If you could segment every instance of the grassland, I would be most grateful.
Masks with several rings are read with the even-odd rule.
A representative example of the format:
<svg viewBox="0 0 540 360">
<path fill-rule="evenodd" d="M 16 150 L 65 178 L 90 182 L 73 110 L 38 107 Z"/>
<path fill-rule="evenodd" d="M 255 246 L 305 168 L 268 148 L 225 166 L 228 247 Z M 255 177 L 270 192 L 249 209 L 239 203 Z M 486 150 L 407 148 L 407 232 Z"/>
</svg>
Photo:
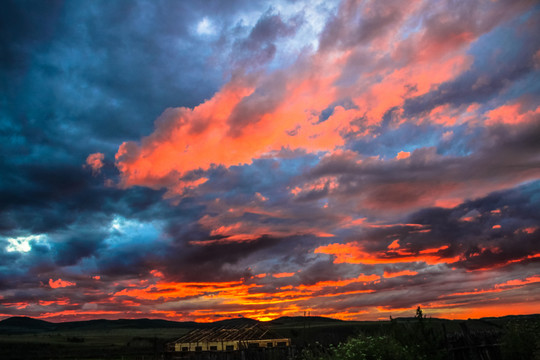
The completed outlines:
<svg viewBox="0 0 540 360">
<path fill-rule="evenodd" d="M 6 360 L 27 359 L 81 359 L 150 360 L 163 358 L 164 345 L 196 327 L 212 326 L 212 324 L 180 323 L 149 320 L 134 320 L 100 321 L 61 324 L 39 323 L 32 319 L 22 321 L 0 322 L 0 359 Z M 332 345 L 336 345 L 356 336 L 391 336 L 403 342 L 424 342 L 439 346 L 461 346 L 460 341 L 474 339 L 475 334 L 482 334 L 481 342 L 486 340 L 486 334 L 493 335 L 495 346 L 500 346 L 501 340 L 514 338 L 516 344 L 524 338 L 523 331 L 529 331 L 521 324 L 532 324 L 534 329 L 540 329 L 540 316 L 528 316 L 459 321 L 439 319 L 425 319 L 421 329 L 416 318 L 364 322 L 344 321 L 321 318 L 281 318 L 265 324 L 283 336 L 290 338 L 298 353 L 316 346 L 324 350 Z M 222 322 L 213 324 L 217 326 L 228 324 Z M 254 321 L 238 319 L 234 321 Z M 518 344 L 516 348 L 527 346 Z"/>
</svg>

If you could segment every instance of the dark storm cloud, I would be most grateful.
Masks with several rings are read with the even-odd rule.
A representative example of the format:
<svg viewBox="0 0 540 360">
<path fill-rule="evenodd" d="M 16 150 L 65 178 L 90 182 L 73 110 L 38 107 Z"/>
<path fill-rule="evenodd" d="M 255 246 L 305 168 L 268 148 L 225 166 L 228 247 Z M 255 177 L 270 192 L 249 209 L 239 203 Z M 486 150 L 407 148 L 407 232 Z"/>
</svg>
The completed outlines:
<svg viewBox="0 0 540 360">
<path fill-rule="evenodd" d="M 137 247 L 125 250 L 117 256 L 107 253 L 110 222 L 117 216 L 144 221 L 173 218 L 176 224 L 190 222 L 200 209 L 189 204 L 176 208 L 161 202 L 163 192 L 140 188 L 125 190 L 103 185 L 106 178 L 115 178 L 117 174 L 110 161 L 118 139 L 137 137 L 150 131 L 153 119 L 166 107 L 179 105 L 192 106 L 211 94 L 223 80 L 218 69 L 209 66 L 210 42 L 200 39 L 194 29 L 202 17 L 219 15 L 225 19 L 240 9 L 248 10 L 243 2 L 210 2 L 202 9 L 185 2 L 161 6 L 154 2 L 97 2 L 83 6 L 67 3 L 55 3 L 43 7 L 41 2 L 8 2 L 3 4 L 2 39 L 2 107 L 0 120 L 2 185 L 0 190 L 1 224 L 2 235 L 8 238 L 42 233 L 48 236 L 48 247 L 34 242 L 28 254 L 2 253 L 9 258 L 15 258 L 21 268 L 34 262 L 36 271 L 63 273 L 66 266 L 88 267 L 88 259 L 94 259 L 108 273 L 134 274 L 147 271 L 144 256 L 137 254 Z M 92 176 L 82 165 L 89 154 L 98 150 L 107 152 L 102 175 Z M 11 268 L 5 271 L 18 280 L 24 274 L 15 274 Z M 207 42 L 208 46 L 201 46 L 201 41 Z M 142 245 L 139 250 L 149 250 Z"/>
<path fill-rule="evenodd" d="M 359 272 L 358 266 L 354 266 L 349 264 L 335 264 L 329 259 L 321 259 L 313 262 L 302 268 L 302 271 L 298 274 L 299 284 L 312 285 L 322 281 L 328 281 L 352 278 Z"/>
<path fill-rule="evenodd" d="M 82 6 L 72 3 L 12 2 L 2 3 L 2 55 L 0 129 L 0 171 L 3 175 L 0 181 L 1 235 L 14 237 L 40 233 L 49 234 L 52 240 L 50 254 L 59 266 L 73 265 L 85 258 L 92 258 L 103 244 L 107 228 L 115 215 L 144 219 L 164 217 L 160 203 L 163 193 L 140 188 L 126 191 L 103 185 L 106 177 L 115 178 L 117 174 L 110 161 L 117 139 L 137 137 L 150 131 L 153 119 L 166 107 L 174 105 L 192 106 L 211 94 L 221 81 L 219 71 L 210 71 L 206 59 L 209 55 L 192 29 L 205 14 L 231 14 L 243 4 L 236 2 L 225 8 L 221 2 L 208 3 L 206 10 L 197 9 L 187 2 L 170 4 L 174 9 L 151 2 L 93 2 Z M 82 166 L 87 156 L 98 149 L 107 152 L 102 176 L 92 177 Z M 204 72 L 204 81 L 200 80 L 197 71 Z M 184 210 L 174 210 L 175 215 Z"/>
<path fill-rule="evenodd" d="M 335 310 L 350 311 L 383 305 L 387 309 L 410 308 L 435 301 L 472 306 L 495 300 L 502 290 L 509 289 L 505 302 L 512 304 L 512 296 L 519 298 L 521 291 L 535 292 L 534 284 L 526 290 L 520 290 L 521 281 L 512 280 L 529 278 L 538 273 L 540 248 L 539 242 L 540 204 L 538 194 L 540 182 L 536 181 L 513 189 L 494 193 L 482 198 L 464 203 L 452 209 L 426 208 L 403 219 L 409 224 L 398 224 L 380 227 L 376 226 L 359 236 L 350 238 L 368 254 L 381 254 L 379 261 L 393 257 L 396 263 L 389 265 L 375 264 L 369 269 L 364 266 L 361 273 L 382 275 L 382 270 L 390 272 L 373 283 L 352 283 L 339 289 L 341 293 L 347 290 L 376 290 L 368 295 L 348 296 L 339 295 L 329 299 L 312 298 L 306 302 L 316 308 L 322 308 L 332 302 Z M 420 261 L 428 249 L 443 248 L 437 254 L 439 261 L 428 266 Z M 408 276 L 391 277 L 391 273 L 402 271 L 413 272 Z M 403 263 L 396 262 L 401 258 L 405 258 L 411 254 L 419 258 Z M 396 240 L 400 242 L 396 249 L 389 249 L 387 245 Z M 488 270 L 493 271 L 494 276 L 487 278 L 484 273 Z M 408 296 L 402 296 L 405 288 Z M 327 268 L 331 269 L 331 264 L 325 264 Z"/>
<path fill-rule="evenodd" d="M 422 146 L 432 146 L 438 142 L 441 136 L 447 129 L 437 127 L 427 123 L 421 124 L 415 124 L 407 123 L 403 124 L 398 127 L 389 126 L 385 126 L 383 117 L 383 124 L 380 126 L 373 126 L 372 131 L 378 136 L 359 138 L 352 136 L 348 144 L 348 148 L 366 156 L 382 156 L 386 158 L 392 158 L 396 156 L 399 151 L 410 151 Z M 455 137 L 455 138 L 448 142 L 448 146 L 456 147 L 456 142 L 461 140 L 467 142 L 468 137 L 464 135 Z M 459 153 L 448 148 L 446 152 Z M 442 144 L 438 143 L 438 147 L 440 152 Z M 453 128 L 454 133 L 459 132 Z"/>
<path fill-rule="evenodd" d="M 250 69 L 256 70 L 274 58 L 276 51 L 275 42 L 280 39 L 293 36 L 302 24 L 301 16 L 297 16 L 284 22 L 279 14 L 275 14 L 270 8 L 258 21 L 246 38 L 238 41 L 234 44 L 232 56 L 234 60 L 234 66 L 244 73 Z M 244 98 L 235 107 L 228 120 L 230 127 L 229 133 L 233 136 L 239 136 L 245 126 L 259 121 L 263 115 L 273 112 L 282 102 L 286 93 L 287 73 L 277 74 L 263 81 L 252 94 Z"/>
<path fill-rule="evenodd" d="M 108 221 L 112 215 L 117 214 L 128 217 L 134 216 L 142 219 L 152 216 L 156 216 L 159 211 L 152 211 L 162 206 L 159 202 L 164 192 L 145 189 L 134 189 L 126 191 L 103 185 L 103 177 L 92 177 L 89 170 L 81 168 L 83 166 L 57 165 L 46 166 L 35 164 L 17 165 L 17 172 L 10 172 L 0 193 L 0 197 L 3 211 L 0 216 L 5 234 L 18 228 L 23 228 L 35 233 L 44 233 L 67 228 L 73 224 L 80 223 L 94 222 L 98 225 Z"/>
<path fill-rule="evenodd" d="M 364 158 L 361 164 L 357 162 L 358 158 L 354 153 L 345 153 L 328 156 L 310 171 L 306 178 L 314 179 L 330 176 L 338 176 L 339 187 L 333 190 L 334 196 L 344 196 L 343 200 L 344 204 L 349 196 L 355 196 L 362 201 L 363 206 L 372 209 L 385 209 L 414 207 L 432 203 L 433 199 L 440 198 L 450 194 L 457 196 L 472 197 L 486 195 L 490 186 L 492 190 L 536 178 L 540 169 L 537 156 L 540 150 L 534 138 L 540 136 L 540 127 L 538 121 L 517 126 L 511 133 L 504 126 L 494 126 L 485 130 L 471 139 L 470 148 L 476 152 L 463 156 L 445 156 L 438 154 L 435 147 L 420 148 L 413 151 L 408 159 L 398 161 L 394 160 L 383 161 L 376 159 Z M 321 198 L 328 195 L 328 190 L 318 194 L 311 191 L 310 199 Z"/>
<path fill-rule="evenodd" d="M 255 253 L 284 243 L 284 239 L 278 239 L 266 236 L 263 236 L 255 240 L 247 242 L 243 242 L 217 243 L 205 245 L 175 247 L 171 247 L 167 253 L 166 257 L 159 262 L 160 268 L 166 274 L 168 279 L 175 281 L 199 281 L 203 282 L 212 281 L 235 281 L 241 278 L 249 278 L 252 274 L 251 270 L 246 267 L 242 268 L 236 266 L 239 261 Z"/>
<path fill-rule="evenodd" d="M 376 2 L 371 2 L 364 7 L 360 2 L 352 0 L 347 0 L 342 3 L 337 14 L 328 21 L 321 35 L 320 42 L 320 50 L 325 51 L 335 47 L 342 48 L 349 48 L 358 45 L 366 45 L 378 37 L 383 36 L 387 28 L 400 20 L 406 7 L 399 1 L 388 1 L 383 4 Z"/>
<path fill-rule="evenodd" d="M 443 259 L 460 258 L 456 260 L 451 260 L 451 266 L 471 270 L 495 268 L 517 262 L 538 262 L 534 255 L 540 254 L 539 232 L 540 216 L 540 199 L 537 195 L 540 188 L 540 182 L 536 181 L 511 190 L 497 192 L 476 200 L 466 202 L 452 209 L 436 208 L 426 208 L 404 219 L 408 225 L 399 224 L 382 228 L 376 227 L 356 239 L 368 253 L 383 252 L 398 259 L 403 256 L 398 253 L 393 255 L 393 250 L 388 248 L 389 243 L 399 240 L 398 248 L 406 253 L 419 254 L 428 249 L 443 248 L 436 253 Z"/>
<path fill-rule="evenodd" d="M 276 13 L 270 7 L 259 19 L 246 38 L 237 40 L 234 44 L 231 56 L 234 66 L 244 71 L 248 68 L 257 68 L 273 59 L 277 50 L 275 42 L 279 39 L 289 37 L 295 34 L 298 29 L 302 24 L 302 19 L 300 15 L 287 20 L 284 22 L 280 14 Z"/>
<path fill-rule="evenodd" d="M 13 75 L 21 74 L 29 65 L 30 56 L 32 51 L 32 47 L 39 47 L 46 43 L 55 35 L 57 22 L 62 10 L 62 1 L 52 1 L 47 3 L 32 1 L 15 1 L 7 0 L 2 3 L 2 10 L 0 14 L 0 49 L 1 59 L 0 66 L 9 73 L 1 73 L 3 84 L 1 85 L 5 85 L 9 74 Z"/>
<path fill-rule="evenodd" d="M 248 11 L 252 6 L 244 2 L 207 2 L 203 8 L 187 1 L 164 5 L 155 2 L 98 1 L 79 6 L 73 3 L 55 2 L 44 7 L 41 1 L 12 2 L 3 3 L 2 40 L 2 96 L 2 114 L 1 121 L 3 153 L 22 150 L 39 158 L 46 149 L 56 156 L 62 152 L 81 164 L 90 152 L 109 150 L 106 156 L 111 156 L 119 139 L 138 138 L 152 129 L 152 122 L 165 108 L 173 106 L 193 106 L 211 95 L 224 81 L 221 69 L 208 62 L 212 52 L 211 39 L 201 38 L 196 32 L 197 23 L 205 16 L 217 16 L 226 23 L 239 10 Z"/>
<path fill-rule="evenodd" d="M 95 255 L 98 250 L 104 246 L 103 240 L 106 236 L 105 232 L 94 231 L 85 232 L 81 231 L 58 243 L 54 248 L 56 255 L 56 264 L 61 267 L 75 265 L 82 259 Z"/>
<path fill-rule="evenodd" d="M 395 59 L 399 61 L 409 61 L 413 59 L 424 60 L 430 57 L 438 57 L 447 52 L 454 50 L 467 44 L 472 40 L 490 31 L 502 23 L 511 19 L 534 5 L 534 1 L 528 0 L 515 1 L 509 0 L 497 2 L 475 2 L 447 0 L 435 3 L 431 2 L 424 3 L 419 17 L 415 20 L 424 27 L 424 31 L 400 42 L 396 50 Z"/>
<path fill-rule="evenodd" d="M 210 180 L 199 188 L 210 199 L 218 199 L 209 202 L 199 220 L 199 224 L 177 224 L 173 218 L 166 226 L 166 233 L 174 240 L 166 252 L 166 260 L 159 260 L 158 265 L 167 276 L 171 276 L 175 279 L 210 279 L 226 275 L 230 280 L 235 276 L 244 275 L 251 264 L 272 260 L 275 265 L 283 269 L 290 265 L 295 270 L 304 265 L 310 248 L 318 241 L 311 235 L 314 221 L 322 228 L 333 226 L 340 218 L 326 215 L 320 210 L 304 204 L 290 205 L 290 196 L 285 189 L 298 174 L 298 168 L 302 168 L 313 160 L 313 156 L 299 157 L 279 161 L 272 159 L 259 159 L 249 166 L 234 166 L 227 169 L 222 167 L 214 168 L 206 173 Z M 233 227 L 232 232 L 215 235 L 210 234 L 221 227 Z M 240 241 L 233 239 L 237 231 L 244 236 L 253 236 L 252 240 Z M 285 213 L 282 208 L 288 203 L 289 208 Z M 213 272 L 211 268 L 227 270 Z"/>
<path fill-rule="evenodd" d="M 363 10 L 355 1 L 344 1 L 338 15 L 327 26 L 321 37 L 321 47 L 332 48 L 333 44 L 356 43 L 363 36 L 373 36 L 372 44 L 377 47 L 387 47 L 390 40 L 384 38 L 385 28 L 401 27 L 400 32 L 404 38 L 396 42 L 390 54 L 386 55 L 375 53 L 375 58 L 372 49 L 361 46 L 351 47 L 352 53 L 345 64 L 342 75 L 338 82 L 345 90 L 359 81 L 366 82 L 361 79 L 361 74 L 375 74 L 374 78 L 368 81 L 376 83 L 381 80 L 377 77 L 390 69 L 402 69 L 419 62 L 445 58 L 470 45 L 480 38 L 494 29 L 500 32 L 492 39 L 498 43 L 487 44 L 483 50 L 487 52 L 494 48 L 500 49 L 513 44 L 499 44 L 507 36 L 497 27 L 509 20 L 516 21 L 513 17 L 534 6 L 534 0 L 519 1 L 478 2 L 450 1 L 428 2 L 421 4 L 421 8 L 411 13 L 413 2 L 407 8 L 398 3 L 387 8 L 386 3 L 379 8 L 379 3 L 372 4 L 365 10 L 368 14 L 361 14 Z M 496 52 L 494 62 L 499 64 L 506 61 L 499 58 L 500 54 Z M 497 68 L 496 64 L 481 64 L 480 68 Z M 421 31 L 408 34 L 414 27 L 423 29 Z M 489 89 L 483 88 L 482 93 L 488 93 Z M 364 19 L 373 17 L 373 23 Z M 365 29 L 369 31 L 358 32 L 358 29 Z M 533 36 L 535 31 L 526 30 Z M 412 87 L 411 95 L 417 90 Z M 506 55 L 512 52 L 504 50 Z M 351 29 L 357 29 L 354 33 Z"/>
<path fill-rule="evenodd" d="M 151 259 L 147 259 L 148 254 L 162 255 L 167 249 L 166 245 L 154 246 L 137 237 L 137 233 L 127 233 L 123 235 L 133 242 L 111 252 L 111 244 L 107 242 L 111 235 L 111 223 L 118 217 L 135 220 L 144 223 L 150 221 L 173 222 L 180 226 L 193 220 L 201 206 L 192 206 L 188 201 L 183 202 L 181 207 L 174 207 L 169 203 L 162 201 L 163 191 L 155 191 L 142 188 L 123 190 L 103 185 L 103 177 L 92 177 L 89 170 L 80 167 L 46 167 L 35 165 L 19 166 L 17 174 L 20 178 L 16 188 L 3 187 L 2 202 L 4 209 L 0 215 L 3 236 L 15 238 L 32 234 L 40 234 L 46 237 L 44 241 L 30 241 L 31 251 L 21 254 L 17 252 L 7 253 L 3 245 L 2 257 L 12 260 L 1 263 L 12 265 L 2 270 L 11 284 L 28 281 L 33 284 L 40 279 L 45 282 L 54 275 L 72 276 L 66 267 L 74 267 L 83 272 L 95 272 L 115 276 L 135 275 L 148 272 L 151 268 Z M 19 271 L 23 268 L 27 269 L 26 274 Z M 33 276 L 40 274 L 38 280 Z"/>
</svg>

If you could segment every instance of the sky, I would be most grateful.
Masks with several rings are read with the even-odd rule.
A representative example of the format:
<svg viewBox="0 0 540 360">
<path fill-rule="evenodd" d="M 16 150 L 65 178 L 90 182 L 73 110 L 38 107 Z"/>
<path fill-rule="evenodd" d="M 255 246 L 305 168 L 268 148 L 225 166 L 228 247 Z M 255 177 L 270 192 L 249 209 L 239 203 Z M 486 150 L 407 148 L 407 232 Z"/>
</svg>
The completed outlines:
<svg viewBox="0 0 540 360">
<path fill-rule="evenodd" d="M 413 315 L 419 305 L 427 316 L 457 319 L 540 313 L 540 8 L 533 0 L 300 1 L 218 1 L 7 1 L 0 5 L 0 318 L 27 316 L 55 322 L 92 319 L 145 318 L 206 322 L 243 316 L 261 320 L 305 314 L 349 320 L 373 320 Z"/>
</svg>

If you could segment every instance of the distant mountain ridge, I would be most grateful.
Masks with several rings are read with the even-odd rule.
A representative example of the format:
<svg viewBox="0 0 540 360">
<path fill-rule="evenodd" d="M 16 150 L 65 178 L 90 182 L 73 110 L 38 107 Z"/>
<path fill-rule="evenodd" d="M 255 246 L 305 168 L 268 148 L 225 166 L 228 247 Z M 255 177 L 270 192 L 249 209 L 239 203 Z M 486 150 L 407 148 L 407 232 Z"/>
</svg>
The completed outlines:
<svg viewBox="0 0 540 360">
<path fill-rule="evenodd" d="M 55 323 L 28 317 L 12 317 L 0 321 L 0 333 L 27 333 L 51 331 L 80 330 L 101 330 L 126 328 L 139 329 L 164 328 L 190 328 L 200 326 L 200 324 L 193 322 L 178 322 L 159 319 L 128 319 L 108 320 L 104 319 Z"/>
<path fill-rule="evenodd" d="M 0 330 L 5 329 L 31 329 L 40 330 L 44 331 L 51 330 L 55 327 L 55 324 L 42 320 L 32 318 L 28 317 L 11 317 L 0 321 Z"/>
<path fill-rule="evenodd" d="M 306 316 L 308 317 L 300 316 L 291 317 L 287 316 L 284 316 L 270 321 L 268 322 L 276 325 L 279 324 L 293 323 L 312 322 L 343 322 L 343 320 L 336 319 L 327 317 L 315 316 Z"/>
<path fill-rule="evenodd" d="M 215 327 L 224 327 L 237 326 L 247 324 L 267 324 L 270 326 L 287 326 L 296 324 L 323 323 L 330 325 L 333 323 L 342 323 L 345 321 L 328 317 L 310 316 L 306 317 L 300 316 L 293 317 L 285 316 L 266 322 L 262 322 L 248 318 L 236 318 L 220 320 L 208 323 L 200 323 L 192 321 L 182 322 L 159 319 L 150 319 L 146 318 L 136 319 L 125 319 L 109 320 L 103 319 L 55 323 L 29 317 L 11 317 L 0 321 L 0 334 L 12 334 L 35 333 L 54 331 L 95 331 L 121 329 L 137 329 L 178 328 L 189 329 Z M 513 315 L 496 318 L 492 317 L 477 319 L 468 319 L 471 320 L 487 322 L 501 320 L 510 320 L 516 318 L 521 318 L 540 319 L 540 314 L 534 314 L 530 315 Z M 407 318 L 394 318 L 395 321 L 402 322 L 417 321 L 415 317 Z M 429 320 L 438 321 L 464 321 L 462 320 L 453 320 L 434 318 Z"/>
<path fill-rule="evenodd" d="M 0 321 L 0 333 L 28 333 L 52 331 L 80 330 L 100 330 L 128 328 L 133 329 L 172 328 L 199 328 L 229 326 L 235 326 L 245 324 L 253 324 L 262 323 L 257 320 L 246 318 L 236 318 L 220 320 L 208 323 L 200 323 L 192 321 L 184 322 L 172 321 L 160 319 L 150 319 L 146 318 L 138 319 L 127 319 L 109 320 L 103 319 L 55 323 L 29 317 L 12 317 Z M 269 324 L 274 325 L 302 322 L 342 322 L 340 320 L 322 317 L 299 317 L 281 317 L 268 322 Z"/>
</svg>

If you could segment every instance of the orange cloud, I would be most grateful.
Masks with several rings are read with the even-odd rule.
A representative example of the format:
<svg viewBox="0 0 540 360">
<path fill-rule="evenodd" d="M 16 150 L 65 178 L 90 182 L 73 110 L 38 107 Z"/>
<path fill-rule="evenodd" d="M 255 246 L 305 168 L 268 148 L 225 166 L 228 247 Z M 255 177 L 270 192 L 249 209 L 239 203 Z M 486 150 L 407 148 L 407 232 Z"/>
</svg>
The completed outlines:
<svg viewBox="0 0 540 360">
<path fill-rule="evenodd" d="M 455 304 L 438 301 L 431 302 L 427 304 L 421 304 L 424 314 L 434 317 L 453 319 L 476 319 L 484 317 L 495 317 L 519 314 L 536 314 L 538 311 L 538 305 L 533 302 L 521 301 L 515 301 L 511 303 L 505 303 L 504 300 L 494 297 L 477 302 L 464 306 L 460 303 Z M 407 316 L 413 316 L 416 306 L 408 308 L 396 308 L 390 307 L 378 306 L 373 308 L 369 308 L 366 319 L 372 319 L 378 312 L 382 313 L 381 319 L 388 319 L 388 312 L 394 317 Z M 362 315 L 354 319 L 362 319 Z"/>
<path fill-rule="evenodd" d="M 404 271 L 393 272 L 389 272 L 385 271 L 384 273 L 384 277 L 387 278 L 391 278 L 403 276 L 413 276 L 418 274 L 418 272 L 414 271 L 406 270 L 402 270 Z"/>
<path fill-rule="evenodd" d="M 388 247 L 388 249 L 393 250 L 398 249 L 400 247 L 399 242 L 399 240 L 397 239 L 393 241 Z"/>
<path fill-rule="evenodd" d="M 99 174 L 100 171 L 103 166 L 104 155 L 105 154 L 97 152 L 99 153 L 94 153 L 89 155 L 86 160 L 86 165 L 90 167 L 91 168 L 94 175 Z"/>
<path fill-rule="evenodd" d="M 49 286 L 52 288 L 60 288 L 72 286 L 76 286 L 76 283 L 74 282 L 65 281 L 59 278 L 58 280 L 54 281 L 52 280 L 54 279 L 49 279 Z"/>
<path fill-rule="evenodd" d="M 297 287 L 301 290 L 318 291 L 322 290 L 325 288 L 337 288 L 356 283 L 361 283 L 365 284 L 378 281 L 381 277 L 379 275 L 373 274 L 369 275 L 361 274 L 358 277 L 349 279 L 339 280 L 334 280 L 320 281 L 312 285 L 301 285 Z M 341 294 L 338 290 L 337 294 Z"/>
<path fill-rule="evenodd" d="M 540 258 L 540 253 L 536 253 L 534 254 L 533 254 L 522 257 L 515 259 L 509 260 L 505 262 L 502 263 L 498 263 L 491 266 L 479 268 L 468 270 L 469 271 L 482 271 L 494 269 L 504 267 L 508 265 L 513 263 L 517 263 L 528 260 Z"/>
<path fill-rule="evenodd" d="M 436 200 L 434 205 L 437 207 L 448 208 L 453 208 L 457 206 L 463 202 L 463 199 L 455 198 L 444 198 L 442 199 L 438 199 Z"/>
<path fill-rule="evenodd" d="M 518 100 L 518 102 L 503 105 L 490 111 L 486 115 L 487 119 L 485 123 L 489 125 L 502 124 L 508 124 L 513 125 L 527 122 L 538 121 L 540 113 L 540 106 L 533 110 L 524 111 L 522 108 L 522 104 Z"/>
<path fill-rule="evenodd" d="M 354 101 L 367 117 L 368 124 L 378 124 L 387 110 L 394 107 L 399 107 L 403 105 L 406 98 L 411 95 L 418 96 L 425 94 L 437 85 L 454 78 L 461 73 L 469 68 L 472 62 L 472 58 L 461 54 L 456 54 L 441 61 L 435 61 L 432 63 L 411 63 L 403 68 L 394 70 L 384 78 L 384 81 L 375 83 L 371 86 L 367 86 L 366 89 L 355 97 Z M 397 114 L 398 118 L 398 122 L 402 122 L 401 114 Z M 410 89 L 414 89 L 414 94 L 412 94 Z"/>
<path fill-rule="evenodd" d="M 533 283 L 540 282 L 540 275 L 534 275 L 536 276 L 529 277 L 525 279 L 518 279 L 510 280 L 504 283 L 495 285 L 496 288 L 503 288 L 519 286 L 525 285 Z"/>
<path fill-rule="evenodd" d="M 311 182 L 304 184 L 303 187 L 296 187 L 290 191 L 296 196 L 300 196 L 305 193 L 314 192 L 326 191 L 330 192 L 334 190 L 338 187 L 338 182 L 336 176 L 330 176 L 326 177 L 322 177 L 315 180 Z"/>
<path fill-rule="evenodd" d="M 454 319 L 463 319 L 489 317 L 498 317 L 519 314 L 538 314 L 538 305 L 533 302 L 524 302 L 516 301 L 516 302 L 509 304 L 500 303 L 488 304 L 481 306 L 469 306 L 465 308 L 457 306 L 456 307 L 443 310 L 442 315 Z"/>
<path fill-rule="evenodd" d="M 133 317 L 129 315 L 135 315 L 139 314 L 139 318 L 141 313 L 141 312 L 133 311 L 135 312 L 117 311 L 102 311 L 98 310 L 94 311 L 78 310 L 65 310 L 61 311 L 58 311 L 43 313 L 35 317 L 41 319 L 56 319 L 54 320 L 64 321 L 68 319 L 75 319 L 79 321 L 96 319 L 96 317 L 103 318 L 108 316 L 111 318 L 116 319 L 120 315 L 124 316 L 124 318 L 128 318 Z"/>
<path fill-rule="evenodd" d="M 159 278 L 163 278 L 164 276 L 162 272 L 158 270 L 154 270 L 156 269 L 150 271 L 150 273 L 155 277 Z"/>
<path fill-rule="evenodd" d="M 66 297 L 62 297 L 64 298 L 59 298 L 58 300 L 48 301 L 39 300 L 38 303 L 38 304 L 43 306 L 56 305 L 67 305 L 71 304 L 70 299 Z"/>
<path fill-rule="evenodd" d="M 160 299 L 169 301 L 175 299 L 198 296 L 203 296 L 207 294 L 219 295 L 222 299 L 232 296 L 236 296 L 239 294 L 247 294 L 248 289 L 258 286 L 254 284 L 246 285 L 242 281 L 214 283 L 177 282 L 165 282 L 159 281 L 155 284 L 146 286 L 139 284 L 135 284 L 118 292 L 114 293 L 113 297 L 126 296 L 136 299 L 145 300 L 156 300 Z"/>
<path fill-rule="evenodd" d="M 524 228 L 523 231 L 528 234 L 532 234 L 533 233 L 537 230 L 538 230 L 538 227 L 527 227 L 529 228 Z"/>
<path fill-rule="evenodd" d="M 14 307 L 19 310 L 27 308 L 30 304 L 29 302 L 3 302 L 2 305 L 8 307 Z"/>
<path fill-rule="evenodd" d="M 261 114 L 250 103 L 265 100 L 259 98 L 259 93 L 249 84 L 253 79 L 234 79 L 212 98 L 192 109 L 185 108 L 169 109 L 156 121 L 156 129 L 153 134 L 143 139 L 141 143 L 127 142 L 121 145 L 116 155 L 116 164 L 122 175 L 122 187 L 141 185 L 155 188 L 168 187 L 170 195 L 181 194 L 186 185 L 177 179 L 194 169 L 208 169 L 214 164 L 228 166 L 244 164 L 250 164 L 253 159 L 285 147 L 292 149 L 301 148 L 309 152 L 331 149 L 344 143 L 339 130 L 344 126 L 343 119 L 334 116 L 322 123 L 317 123 L 316 113 L 322 111 L 326 105 L 334 100 L 332 94 L 332 83 L 335 79 L 335 71 L 323 71 L 327 76 L 311 76 L 314 74 L 301 74 L 288 78 L 282 76 L 284 89 L 265 89 L 261 91 L 270 93 L 286 91 L 287 101 L 278 102 Z M 244 116 L 238 121 L 239 111 Z M 237 122 L 242 120 L 241 127 Z"/>
<path fill-rule="evenodd" d="M 278 278 L 291 277 L 295 275 L 295 273 L 293 272 L 284 272 L 282 273 L 277 273 L 272 275 L 273 277 Z"/>
<path fill-rule="evenodd" d="M 320 281 L 311 285 L 288 285 L 277 288 L 272 292 L 265 291 L 262 285 L 237 281 L 220 283 L 170 282 L 158 280 L 155 284 L 136 283 L 124 289 L 113 294 L 106 302 L 134 306 L 138 303 L 153 301 L 161 304 L 182 299 L 183 304 L 191 304 L 200 308 L 189 312 L 189 318 L 195 318 L 199 321 L 214 321 L 216 316 L 232 317 L 240 315 L 258 319 L 279 317 L 300 311 L 298 302 L 307 301 L 324 297 L 328 298 L 375 292 L 369 286 L 378 282 L 381 277 L 375 274 L 367 275 L 361 274 L 354 278 L 339 280 Z M 173 318 L 180 318 L 184 315 L 175 312 L 155 310 L 151 311 Z M 266 282 L 269 278 L 261 274 L 251 278 L 248 282 Z M 295 273 L 279 273 L 272 276 L 284 280 L 292 277 Z"/>
<path fill-rule="evenodd" d="M 405 249 L 391 249 L 380 252 L 366 252 L 359 243 L 353 242 L 352 243 L 342 244 L 336 243 L 319 247 L 314 250 L 315 253 L 321 253 L 335 256 L 334 263 L 369 264 L 387 264 L 411 262 L 424 262 L 430 265 L 445 263 L 449 264 L 458 261 L 460 257 L 445 258 L 440 252 L 448 248 L 448 246 L 442 246 L 438 248 L 426 249 L 415 253 Z"/>
<path fill-rule="evenodd" d="M 409 158 L 411 154 L 410 152 L 401 151 L 397 154 L 396 159 L 399 160 Z"/>
<path fill-rule="evenodd" d="M 501 292 L 515 289 L 523 286 L 540 282 L 540 276 L 536 275 L 523 279 L 518 279 L 510 280 L 504 283 L 499 284 L 495 284 L 492 288 L 484 289 L 475 289 L 472 291 L 468 291 L 452 293 L 447 295 L 440 296 L 440 298 L 445 298 L 459 296 L 463 296 L 480 295 L 490 293 L 497 293 Z"/>
<path fill-rule="evenodd" d="M 345 144 L 344 135 L 362 130 L 362 135 L 368 135 L 367 125 L 379 124 L 388 109 L 401 106 L 413 87 L 415 96 L 425 94 L 436 85 L 452 79 L 470 67 L 472 59 L 466 55 L 455 53 L 442 59 L 430 58 L 434 62 L 408 63 L 401 68 L 371 73 L 361 73 L 356 85 L 348 89 L 348 94 L 355 106 L 347 109 L 342 106 L 334 106 L 332 114 L 325 121 L 320 121 L 319 116 L 327 107 L 343 96 L 338 81 L 352 53 L 348 48 L 341 51 L 321 52 L 300 59 L 291 68 L 266 75 L 248 75 L 235 77 L 210 99 L 193 108 L 169 108 L 156 120 L 154 133 L 142 139 L 140 143 L 125 142 L 120 146 L 116 155 L 116 165 L 121 173 L 121 187 L 140 185 L 156 189 L 168 188 L 167 197 L 181 195 L 190 188 L 201 186 L 205 182 L 187 175 L 194 170 L 201 169 L 206 170 L 215 165 L 231 166 L 249 164 L 255 159 L 275 153 L 283 148 L 300 149 L 308 153 L 329 152 L 339 149 Z M 361 118 L 366 119 L 361 130 L 357 122 Z"/>
</svg>

